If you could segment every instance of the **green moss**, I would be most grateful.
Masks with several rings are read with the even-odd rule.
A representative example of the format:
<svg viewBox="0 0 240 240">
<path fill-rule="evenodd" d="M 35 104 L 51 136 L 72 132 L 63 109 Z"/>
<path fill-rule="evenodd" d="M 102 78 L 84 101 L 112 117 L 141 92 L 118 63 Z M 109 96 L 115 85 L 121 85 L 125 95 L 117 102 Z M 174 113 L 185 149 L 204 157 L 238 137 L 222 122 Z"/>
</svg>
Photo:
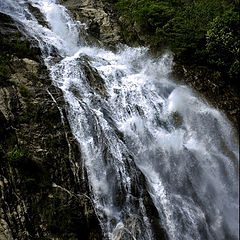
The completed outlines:
<svg viewBox="0 0 240 240">
<path fill-rule="evenodd" d="M 19 87 L 19 92 L 23 98 L 26 107 L 25 108 L 19 115 L 18 118 L 19 123 L 29 123 L 33 121 L 36 121 L 38 117 L 38 110 L 37 106 L 34 105 L 31 100 L 32 100 L 32 96 L 33 97 L 31 93 L 25 86 L 21 85 Z"/>
<path fill-rule="evenodd" d="M 52 183 L 51 184 L 50 176 L 47 170 L 43 167 L 41 163 L 36 161 L 32 159 L 32 155 L 27 151 L 27 149 L 20 148 L 19 146 L 15 145 L 14 149 L 10 152 L 6 154 L 5 155 L 5 159 L 9 162 L 12 167 L 16 168 L 21 176 L 21 182 L 19 186 L 21 190 L 21 192 L 27 195 L 30 193 L 33 193 L 40 192 L 41 189 L 48 188 L 50 187 Z"/>
<path fill-rule="evenodd" d="M 48 111 L 42 111 L 40 112 L 42 113 L 37 115 L 37 120 L 40 122 L 42 122 L 42 124 L 48 127 L 54 126 L 53 125 L 53 123 L 58 123 L 59 121 L 60 116 L 59 111 L 55 108 L 53 109 L 48 109 Z"/>
<path fill-rule="evenodd" d="M 22 150 L 16 145 L 15 145 L 14 149 L 9 153 L 6 154 L 6 158 L 10 161 L 9 162 L 15 166 L 21 165 L 23 161 L 29 157 L 26 151 Z"/>
<path fill-rule="evenodd" d="M 31 93 L 30 92 L 25 86 L 21 85 L 19 88 L 19 91 L 20 93 L 23 97 L 25 102 L 29 102 L 31 97 Z"/>
<path fill-rule="evenodd" d="M 9 57 L 10 55 L 14 55 L 20 58 L 29 58 L 34 60 L 38 60 L 39 51 L 37 49 L 31 48 L 30 44 L 27 40 L 23 40 L 20 32 L 19 32 L 14 35 L 16 36 L 9 36 L 8 40 L 7 38 L 6 40 L 6 36 L 0 35 L 0 47 L 1 55 L 3 55 Z"/>
<path fill-rule="evenodd" d="M 64 240 L 74 240 L 81 239 L 98 240 L 102 239 L 101 232 L 96 219 L 94 217 L 94 222 L 90 215 L 86 222 L 86 217 L 84 214 L 84 205 L 79 199 L 73 198 L 69 196 L 67 197 L 60 193 L 56 193 L 51 195 L 51 197 L 47 196 L 43 198 L 36 204 L 32 206 L 31 210 L 34 214 L 38 213 L 43 221 L 42 224 L 44 224 L 49 232 L 55 237 L 58 238 L 58 237 Z M 39 219 L 35 219 L 36 223 L 34 224 L 40 224 Z"/>
</svg>

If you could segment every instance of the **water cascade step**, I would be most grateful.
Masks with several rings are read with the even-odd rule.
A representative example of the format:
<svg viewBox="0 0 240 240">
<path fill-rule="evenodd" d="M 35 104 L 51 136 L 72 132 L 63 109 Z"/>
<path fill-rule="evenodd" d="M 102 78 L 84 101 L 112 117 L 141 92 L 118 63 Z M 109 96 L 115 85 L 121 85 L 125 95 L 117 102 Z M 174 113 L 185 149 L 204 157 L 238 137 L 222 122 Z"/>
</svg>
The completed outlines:
<svg viewBox="0 0 240 240">
<path fill-rule="evenodd" d="M 173 82 L 169 76 L 172 64 L 172 53 L 166 53 L 159 59 L 149 57 L 147 48 L 132 48 L 125 46 L 119 46 L 118 51 L 114 52 L 95 46 L 89 45 L 86 37 L 86 25 L 73 20 L 67 10 L 55 0 L 0 0 L 0 11 L 12 17 L 21 26 L 24 33 L 36 41 L 41 49 L 43 58 L 52 78 L 53 84 L 62 90 L 65 99 L 67 116 L 73 133 L 79 144 L 82 157 L 78 162 L 87 174 L 91 196 L 106 240 L 158 240 L 162 239 L 177 240 L 212 240 L 239 239 L 239 191 L 238 175 L 239 163 L 238 151 L 239 143 L 234 130 L 223 114 L 210 106 L 193 93 L 189 87 Z M 41 17 L 41 21 L 33 14 L 33 9 L 37 9 Z"/>
</svg>

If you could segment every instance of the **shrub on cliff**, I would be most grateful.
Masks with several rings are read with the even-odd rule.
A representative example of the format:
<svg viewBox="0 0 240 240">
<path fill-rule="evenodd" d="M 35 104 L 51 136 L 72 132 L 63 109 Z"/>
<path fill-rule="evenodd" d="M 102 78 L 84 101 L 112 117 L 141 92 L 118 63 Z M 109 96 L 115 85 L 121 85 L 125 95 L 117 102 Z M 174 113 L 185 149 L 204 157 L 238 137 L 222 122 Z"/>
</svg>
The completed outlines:
<svg viewBox="0 0 240 240">
<path fill-rule="evenodd" d="M 218 68 L 227 73 L 229 78 L 235 82 L 236 82 L 239 77 L 239 72 L 240 64 L 239 66 L 240 48 L 240 41 L 239 14 L 235 9 L 230 9 L 221 16 L 216 17 L 211 24 L 210 28 L 206 35 L 206 52 L 207 50 L 209 64 L 211 64 L 214 68 Z"/>
<path fill-rule="evenodd" d="M 163 30 L 167 37 L 168 44 L 173 51 L 181 62 L 188 63 L 198 63 L 202 64 L 205 60 L 206 56 L 205 48 L 206 42 L 205 36 L 213 19 L 220 14 L 224 10 L 221 4 L 222 0 L 207 1 L 209 0 L 203 0 L 197 2 L 193 4 L 185 4 L 181 9 L 168 23 Z"/>
<path fill-rule="evenodd" d="M 151 40 L 150 45 L 155 48 L 161 48 L 163 45 L 169 47 L 175 54 L 175 59 L 182 64 L 204 66 L 213 69 L 222 73 L 222 75 L 235 80 L 239 77 L 238 69 L 239 69 L 239 22 L 239 0 L 232 1 L 228 0 L 162 0 L 110 0 L 116 2 L 116 6 L 125 18 L 127 18 L 133 26 L 135 22 L 140 26 L 141 32 L 139 33 L 147 34 Z"/>
</svg>

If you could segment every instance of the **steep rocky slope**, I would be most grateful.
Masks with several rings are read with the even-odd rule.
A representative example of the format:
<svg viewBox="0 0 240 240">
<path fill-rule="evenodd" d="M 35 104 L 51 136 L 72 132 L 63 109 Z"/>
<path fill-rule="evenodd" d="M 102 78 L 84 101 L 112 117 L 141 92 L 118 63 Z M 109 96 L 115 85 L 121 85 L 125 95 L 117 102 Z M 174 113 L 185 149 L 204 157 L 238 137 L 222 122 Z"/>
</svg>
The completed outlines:
<svg viewBox="0 0 240 240">
<path fill-rule="evenodd" d="M 64 111 L 60 114 L 60 108 L 64 107 L 61 92 L 53 86 L 39 54 L 39 50 L 35 48 L 21 36 L 13 21 L 1 13 L 0 18 L 1 63 L 0 68 L 1 72 L 0 87 L 0 213 L 0 240 L 22 239 L 102 239 L 101 230 L 90 199 L 88 195 L 88 183 L 78 177 L 83 174 L 81 168 L 81 157 L 77 144 L 73 138 L 66 120 Z"/>
</svg>

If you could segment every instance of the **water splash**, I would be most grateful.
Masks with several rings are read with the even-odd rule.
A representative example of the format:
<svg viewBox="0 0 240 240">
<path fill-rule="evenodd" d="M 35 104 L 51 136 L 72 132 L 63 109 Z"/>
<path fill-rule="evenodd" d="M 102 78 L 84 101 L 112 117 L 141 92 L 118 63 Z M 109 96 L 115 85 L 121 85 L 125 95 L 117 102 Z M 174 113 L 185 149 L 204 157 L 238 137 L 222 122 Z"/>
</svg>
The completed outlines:
<svg viewBox="0 0 240 240">
<path fill-rule="evenodd" d="M 73 134 L 79 143 L 82 154 L 82 167 L 86 169 L 93 201 L 106 239 L 121 240 L 129 239 L 152 240 L 164 237 L 173 240 L 220 239 L 239 239 L 239 207 L 238 203 L 239 195 L 238 171 L 239 165 L 238 149 L 239 144 L 232 127 L 221 113 L 201 100 L 187 87 L 174 83 L 170 78 L 172 56 L 168 52 L 160 59 L 154 59 L 147 55 L 147 48 L 136 48 L 122 47 L 115 53 L 96 47 L 89 47 L 81 35 L 85 25 L 72 20 L 65 8 L 53 0 L 6 1 L 0 0 L 0 11 L 11 16 L 23 25 L 27 33 L 38 41 L 54 84 L 62 89 L 66 103 L 66 110 Z M 39 9 L 46 22 L 46 26 L 40 25 L 28 7 L 28 3 Z"/>
</svg>

